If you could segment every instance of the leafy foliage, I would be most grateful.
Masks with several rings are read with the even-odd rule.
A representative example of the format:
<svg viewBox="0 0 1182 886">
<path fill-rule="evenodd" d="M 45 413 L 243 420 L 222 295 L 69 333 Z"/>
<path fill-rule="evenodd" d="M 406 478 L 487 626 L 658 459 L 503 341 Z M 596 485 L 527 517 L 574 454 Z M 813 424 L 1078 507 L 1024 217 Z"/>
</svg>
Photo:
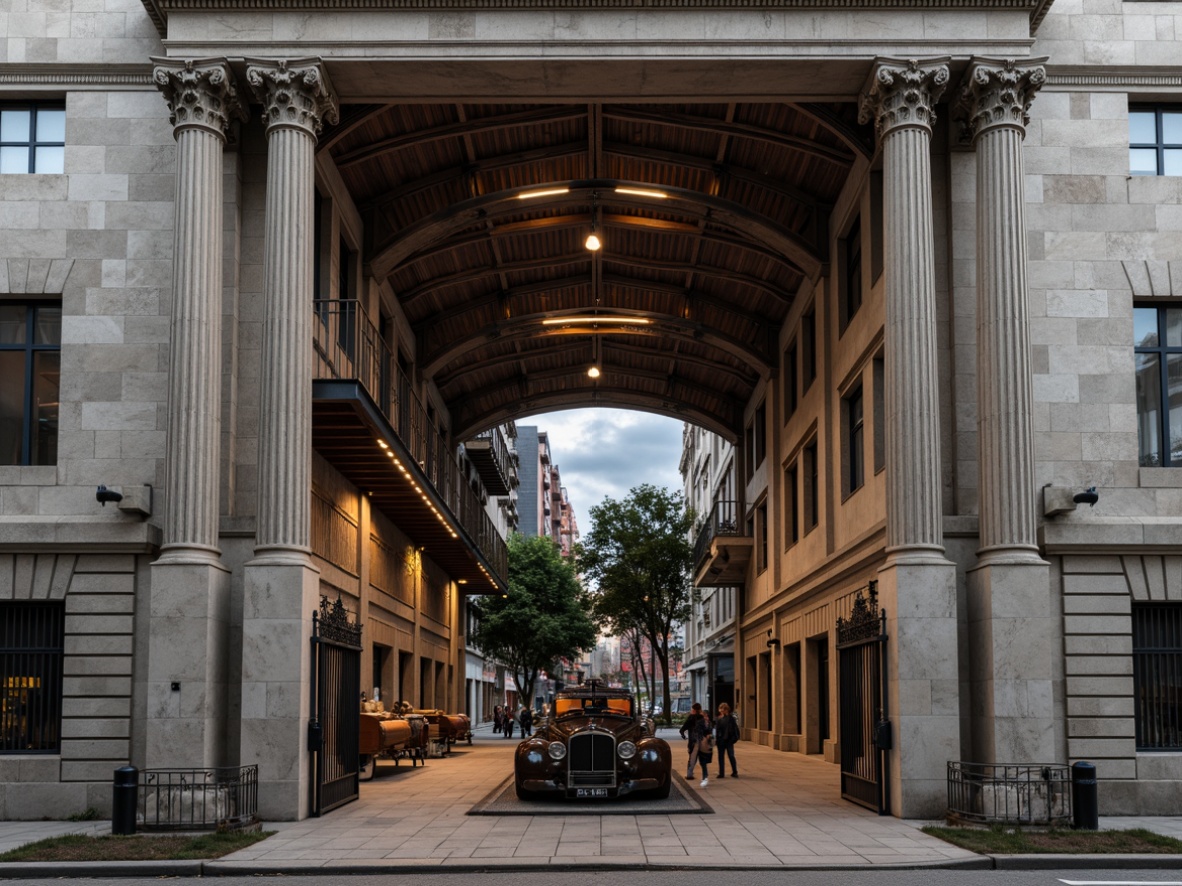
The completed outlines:
<svg viewBox="0 0 1182 886">
<path fill-rule="evenodd" d="M 472 637 L 474 643 L 488 655 L 503 662 L 513 675 L 523 703 L 530 703 L 539 673 L 552 668 L 560 658 L 574 658 L 579 651 L 594 645 L 597 633 L 589 615 L 586 596 L 571 563 L 564 559 L 552 541 L 545 537 L 528 538 L 515 534 L 508 539 L 509 593 L 503 597 L 484 597 L 474 604 L 479 616 L 479 624 Z"/>
<path fill-rule="evenodd" d="M 599 586 L 593 609 L 597 621 L 619 636 L 638 631 L 651 644 L 663 668 L 664 712 L 670 711 L 669 671 L 669 643 L 674 626 L 689 619 L 692 605 L 692 550 L 689 539 L 694 517 L 680 493 L 645 484 L 631 489 L 628 497 L 619 502 L 608 497 L 589 511 L 594 526 L 580 548 L 580 564 L 588 578 Z"/>
</svg>

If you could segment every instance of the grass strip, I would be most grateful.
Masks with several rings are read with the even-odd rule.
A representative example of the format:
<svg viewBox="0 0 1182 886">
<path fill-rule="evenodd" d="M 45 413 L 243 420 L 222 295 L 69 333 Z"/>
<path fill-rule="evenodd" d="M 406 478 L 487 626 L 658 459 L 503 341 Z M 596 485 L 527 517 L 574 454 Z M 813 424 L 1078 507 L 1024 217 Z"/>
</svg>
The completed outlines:
<svg viewBox="0 0 1182 886">
<path fill-rule="evenodd" d="M 1040 831 L 994 825 L 988 828 L 923 827 L 923 832 L 939 838 L 965 849 L 984 854 L 1182 854 L 1182 841 L 1143 829 L 1089 831 L 1055 829 Z"/>
<path fill-rule="evenodd" d="M 24 845 L 0 854 L 0 862 L 67 862 L 185 860 L 217 858 L 246 847 L 270 836 L 273 832 L 229 832 L 198 835 L 175 835 L 91 836 L 74 834 L 48 838 Z"/>
</svg>

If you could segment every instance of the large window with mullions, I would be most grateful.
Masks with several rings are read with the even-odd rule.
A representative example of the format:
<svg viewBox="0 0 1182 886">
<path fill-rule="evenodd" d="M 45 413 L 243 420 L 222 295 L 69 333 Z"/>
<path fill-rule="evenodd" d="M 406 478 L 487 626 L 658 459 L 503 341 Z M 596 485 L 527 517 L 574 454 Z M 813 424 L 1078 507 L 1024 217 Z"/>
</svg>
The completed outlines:
<svg viewBox="0 0 1182 886">
<path fill-rule="evenodd" d="M 0 103 L 0 174 L 60 174 L 64 172 L 65 110 L 61 103 Z"/>
<path fill-rule="evenodd" d="M 0 300 L 0 404 L 0 465 L 54 465 L 57 460 L 61 331 L 61 303 L 17 302 Z"/>
<path fill-rule="evenodd" d="M 1166 176 L 1182 176 L 1182 105 L 1149 106 L 1130 106 L 1129 120 L 1130 160 L 1130 170 L 1132 175 Z"/>
<path fill-rule="evenodd" d="M 1159 307 L 1135 306 L 1134 312 L 1135 362 L 1139 444 L 1139 462 L 1142 467 L 1161 467 L 1182 466 L 1182 305 Z"/>
</svg>

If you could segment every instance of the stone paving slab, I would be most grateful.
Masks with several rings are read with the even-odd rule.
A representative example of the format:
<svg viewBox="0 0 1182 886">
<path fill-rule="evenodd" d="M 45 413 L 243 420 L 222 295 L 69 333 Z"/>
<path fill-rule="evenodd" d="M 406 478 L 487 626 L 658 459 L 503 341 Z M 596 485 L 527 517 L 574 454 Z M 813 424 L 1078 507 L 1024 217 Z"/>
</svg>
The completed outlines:
<svg viewBox="0 0 1182 886">
<path fill-rule="evenodd" d="M 606 814 L 601 816 L 561 815 L 548 810 L 537 816 L 470 816 L 466 814 L 512 771 L 512 755 L 517 743 L 483 731 L 472 744 L 417 768 L 381 762 L 375 780 L 362 784 L 360 799 L 321 818 L 265 824 L 274 836 L 216 861 L 184 863 L 184 870 L 211 875 L 311 872 L 326 874 L 527 869 L 792 868 L 797 870 L 944 867 L 1034 869 L 1056 866 L 1179 868 L 1179 856 L 1108 856 L 1066 859 L 1062 856 L 980 856 L 921 833 L 918 823 L 880 816 L 840 798 L 838 768 L 815 758 L 779 752 L 744 742 L 737 749 L 741 778 L 711 778 L 708 787 L 690 786 L 716 810 L 713 816 Z M 180 873 L 179 863 L 142 862 L 77 865 L 0 864 L 0 877 L 125 875 L 130 866 L 142 877 Z M 63 833 L 109 833 L 110 822 L 37 822 L 0 822 L 0 849 Z M 1173 836 L 1182 836 L 1182 818 L 1104 818 L 1102 828 L 1143 827 Z M 670 733 L 678 764 L 683 747 L 675 732 Z"/>
</svg>

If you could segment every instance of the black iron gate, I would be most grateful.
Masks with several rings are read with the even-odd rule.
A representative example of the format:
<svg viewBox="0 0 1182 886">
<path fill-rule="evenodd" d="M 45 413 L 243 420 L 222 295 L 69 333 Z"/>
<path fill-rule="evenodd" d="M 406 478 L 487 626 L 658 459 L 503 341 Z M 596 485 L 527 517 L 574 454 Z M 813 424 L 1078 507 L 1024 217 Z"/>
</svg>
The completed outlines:
<svg viewBox="0 0 1182 886">
<path fill-rule="evenodd" d="M 308 746 L 313 755 L 312 814 L 318 816 L 359 797 L 359 752 L 361 625 L 349 620 L 349 615 L 340 598 L 331 605 L 326 597 L 322 597 L 319 613 L 313 613 L 312 652 L 313 656 L 312 715 L 308 731 Z"/>
<path fill-rule="evenodd" d="M 839 722 L 841 761 L 841 788 L 843 797 L 885 815 L 889 813 L 889 799 L 885 788 L 888 777 L 888 751 L 891 747 L 891 732 L 887 708 L 885 653 L 887 640 L 885 611 L 879 612 L 877 600 L 877 581 L 869 581 L 866 597 L 858 590 L 850 618 L 837 618 L 837 647 L 839 655 Z"/>
</svg>

